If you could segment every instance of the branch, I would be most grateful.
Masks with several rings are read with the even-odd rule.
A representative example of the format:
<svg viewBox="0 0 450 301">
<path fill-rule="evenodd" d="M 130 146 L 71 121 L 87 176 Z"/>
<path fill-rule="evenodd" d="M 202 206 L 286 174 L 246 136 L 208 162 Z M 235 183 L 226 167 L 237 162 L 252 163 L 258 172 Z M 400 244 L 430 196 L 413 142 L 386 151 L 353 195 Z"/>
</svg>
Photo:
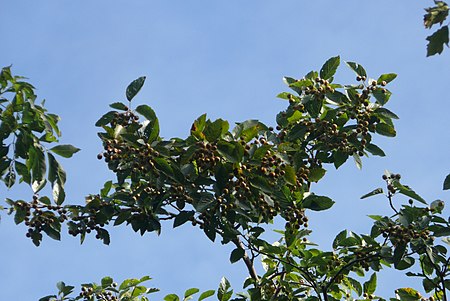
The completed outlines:
<svg viewBox="0 0 450 301">
<path fill-rule="evenodd" d="M 237 247 L 243 250 L 244 250 L 243 260 L 247 268 L 250 275 L 255 281 L 259 281 L 259 277 L 258 276 L 252 261 L 249 257 L 242 242 L 239 238 L 236 238 L 231 241 L 237 246 L 235 247 Z"/>
</svg>

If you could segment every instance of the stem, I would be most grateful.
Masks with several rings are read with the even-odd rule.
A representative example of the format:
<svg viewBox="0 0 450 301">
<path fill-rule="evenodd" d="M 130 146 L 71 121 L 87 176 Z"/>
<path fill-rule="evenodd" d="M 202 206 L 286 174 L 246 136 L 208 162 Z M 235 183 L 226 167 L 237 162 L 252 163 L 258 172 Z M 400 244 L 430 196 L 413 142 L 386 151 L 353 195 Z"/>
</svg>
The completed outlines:
<svg viewBox="0 0 450 301">
<path fill-rule="evenodd" d="M 244 251 L 244 253 L 243 260 L 247 268 L 250 275 L 255 281 L 259 281 L 259 279 L 257 273 L 253 264 L 253 262 L 249 257 L 241 240 L 238 238 L 232 240 L 235 245 L 239 248 Z"/>
<path fill-rule="evenodd" d="M 399 213 L 393 205 L 392 198 L 393 195 L 390 191 L 387 196 L 388 197 L 390 206 L 397 215 Z"/>
</svg>

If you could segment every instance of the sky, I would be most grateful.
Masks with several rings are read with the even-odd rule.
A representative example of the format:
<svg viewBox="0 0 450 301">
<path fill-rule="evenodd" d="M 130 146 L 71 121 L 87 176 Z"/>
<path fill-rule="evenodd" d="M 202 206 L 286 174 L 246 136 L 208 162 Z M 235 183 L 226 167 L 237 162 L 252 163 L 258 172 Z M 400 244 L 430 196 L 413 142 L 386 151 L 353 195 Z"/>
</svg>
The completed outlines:
<svg viewBox="0 0 450 301">
<path fill-rule="evenodd" d="M 312 239 L 329 250 L 333 238 L 343 228 L 368 233 L 371 223 L 368 214 L 390 214 L 388 205 L 382 197 L 359 201 L 360 196 L 383 184 L 381 177 L 385 169 L 401 174 L 404 181 L 430 202 L 436 199 L 449 200 L 449 193 L 441 190 L 443 179 L 450 171 L 450 151 L 448 101 L 450 50 L 442 55 L 426 58 L 426 36 L 430 34 L 422 25 L 423 8 L 432 5 L 432 1 L 383 0 L 307 1 L 282 0 L 278 1 L 135 0 L 131 1 L 72 1 L 58 0 L 36 1 L 16 0 L 3 3 L 0 12 L 0 66 L 12 65 L 13 73 L 27 77 L 36 88 L 39 99 L 45 99 L 48 110 L 61 116 L 62 143 L 69 143 L 83 149 L 71 159 L 61 160 L 68 174 L 66 186 L 67 203 L 82 203 L 86 195 L 97 192 L 113 175 L 96 156 L 102 149 L 94 123 L 108 108 L 109 103 L 125 100 L 124 89 L 135 78 L 145 75 L 148 79 L 133 103 L 152 105 L 160 120 L 161 133 L 165 138 L 187 136 L 193 120 L 205 112 L 213 119 L 221 117 L 232 123 L 256 118 L 268 124 L 274 124 L 276 114 L 287 105 L 275 95 L 288 89 L 282 81 L 282 76 L 301 77 L 311 70 L 318 70 L 329 57 L 340 55 L 342 61 L 358 61 L 374 79 L 383 73 L 397 73 L 398 77 L 391 85 L 392 97 L 387 107 L 401 117 L 396 124 L 398 137 L 391 139 L 377 137 L 375 141 L 386 151 L 387 157 L 364 158 L 362 171 L 350 161 L 336 172 L 331 165 L 324 180 L 312 188 L 316 193 L 331 197 L 337 203 L 330 211 L 310 215 L 310 227 L 314 232 Z M 108 247 L 91 237 L 82 245 L 74 238 L 64 234 L 60 242 L 46 238 L 38 249 L 25 237 L 26 227 L 14 225 L 12 218 L 2 213 L 0 228 L 0 300 L 34 300 L 56 291 L 55 283 L 62 280 L 73 285 L 100 280 L 105 275 L 120 280 L 148 275 L 154 278 L 149 284 L 164 291 L 154 301 L 169 293 L 180 293 L 188 288 L 215 289 L 223 276 L 228 277 L 238 292 L 247 274 L 243 263 L 229 264 L 230 247 L 212 243 L 199 230 L 186 226 L 172 230 L 170 224 L 165 224 L 161 236 L 146 234 L 143 238 L 125 226 L 111 228 L 112 243 Z M 392 296 L 395 288 L 416 283 L 409 279 L 401 280 L 400 273 L 384 273 L 377 293 L 386 297 Z M 0 198 L 32 197 L 29 187 L 22 185 L 8 191 L 0 185 Z M 336 76 L 338 82 L 354 82 L 354 74 L 343 65 Z"/>
</svg>

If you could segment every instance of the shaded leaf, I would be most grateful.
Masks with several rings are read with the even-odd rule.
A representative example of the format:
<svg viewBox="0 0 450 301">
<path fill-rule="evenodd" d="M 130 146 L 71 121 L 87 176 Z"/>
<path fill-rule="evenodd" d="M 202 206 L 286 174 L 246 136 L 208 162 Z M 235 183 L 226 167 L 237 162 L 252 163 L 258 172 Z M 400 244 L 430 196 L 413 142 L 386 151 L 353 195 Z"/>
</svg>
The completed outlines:
<svg viewBox="0 0 450 301">
<path fill-rule="evenodd" d="M 145 81 L 146 77 L 145 76 L 141 76 L 143 77 L 140 77 L 129 84 L 126 90 L 126 98 L 130 101 L 135 97 L 142 87 Z"/>
<path fill-rule="evenodd" d="M 450 174 L 448 174 L 445 179 L 443 185 L 443 190 L 449 190 L 450 188 Z"/>
<path fill-rule="evenodd" d="M 324 196 L 320 196 L 312 194 L 311 194 L 305 198 L 302 203 L 303 207 L 306 208 L 316 211 L 319 211 L 326 210 L 332 207 L 335 202 L 329 198 Z"/>
<path fill-rule="evenodd" d="M 375 195 L 380 194 L 384 192 L 382 188 L 378 188 L 360 197 L 360 199 L 362 199 L 370 197 Z"/>
<path fill-rule="evenodd" d="M 244 257 L 245 251 L 241 248 L 235 248 L 231 253 L 230 258 L 230 262 L 233 263 L 237 262 L 238 261 Z"/>
<path fill-rule="evenodd" d="M 429 42 L 427 46 L 427 57 L 430 56 L 437 54 L 441 54 L 443 50 L 444 46 L 444 44 L 448 46 L 449 42 L 449 31 L 448 26 L 443 26 L 431 35 L 425 39 Z"/>
</svg>

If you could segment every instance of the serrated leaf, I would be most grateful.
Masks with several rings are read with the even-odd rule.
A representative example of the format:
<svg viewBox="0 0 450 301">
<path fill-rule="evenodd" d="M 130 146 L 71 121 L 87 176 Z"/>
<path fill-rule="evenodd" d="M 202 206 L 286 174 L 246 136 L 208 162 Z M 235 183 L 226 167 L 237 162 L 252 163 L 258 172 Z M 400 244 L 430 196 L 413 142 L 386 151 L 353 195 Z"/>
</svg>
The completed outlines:
<svg viewBox="0 0 450 301">
<path fill-rule="evenodd" d="M 130 101 L 135 97 L 142 87 L 145 81 L 146 77 L 144 76 L 143 76 L 131 82 L 128 86 L 126 90 L 126 98 Z"/>
<path fill-rule="evenodd" d="M 429 42 L 427 46 L 427 57 L 430 56 L 437 54 L 441 54 L 443 50 L 444 46 L 444 44 L 448 46 L 449 42 L 449 31 L 448 26 L 443 26 L 431 35 L 425 39 Z"/>
<path fill-rule="evenodd" d="M 337 69 L 340 64 L 340 58 L 341 57 L 338 56 L 328 59 L 322 67 L 320 71 L 320 78 L 327 80 L 333 77 L 336 72 Z"/>
<path fill-rule="evenodd" d="M 382 188 L 378 188 L 360 197 L 360 199 L 362 199 L 370 197 L 375 195 L 380 194 L 384 192 Z"/>
</svg>

